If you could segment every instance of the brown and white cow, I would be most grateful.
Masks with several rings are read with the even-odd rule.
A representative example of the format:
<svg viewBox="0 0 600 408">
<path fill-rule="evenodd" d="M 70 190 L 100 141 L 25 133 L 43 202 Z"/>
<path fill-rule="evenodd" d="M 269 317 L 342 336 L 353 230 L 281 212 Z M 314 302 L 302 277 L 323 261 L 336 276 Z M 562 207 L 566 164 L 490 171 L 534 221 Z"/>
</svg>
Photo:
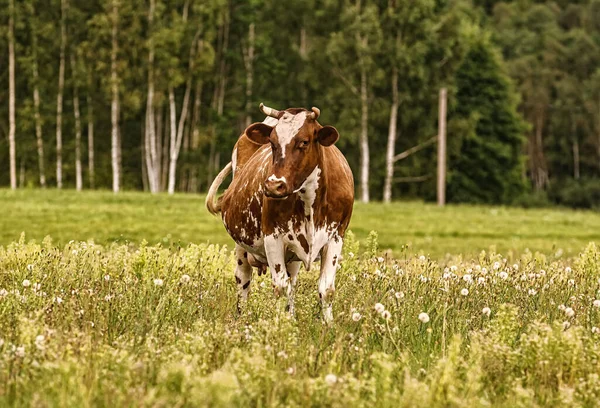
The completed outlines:
<svg viewBox="0 0 600 408">
<path fill-rule="evenodd" d="M 287 294 L 290 312 L 294 314 L 294 289 L 299 269 L 302 263 L 308 271 L 314 261 L 321 259 L 319 290 L 325 321 L 332 321 L 332 300 L 335 289 L 335 275 L 340 262 L 343 239 L 351 217 L 354 198 L 354 185 L 352 172 L 345 158 L 334 144 L 340 136 L 333 126 L 321 126 L 317 121 L 320 111 L 295 108 L 279 111 L 261 105 L 261 110 L 269 117 L 277 119 L 276 123 L 255 123 L 248 127 L 236 145 L 230 167 L 234 172 L 233 181 L 217 205 L 214 201 L 216 190 L 229 171 L 226 167 L 215 180 L 207 198 L 207 206 L 211 212 L 221 211 L 225 227 L 236 243 L 237 265 L 235 275 L 242 301 L 247 299 L 252 273 L 252 265 L 269 264 L 276 294 Z"/>
</svg>

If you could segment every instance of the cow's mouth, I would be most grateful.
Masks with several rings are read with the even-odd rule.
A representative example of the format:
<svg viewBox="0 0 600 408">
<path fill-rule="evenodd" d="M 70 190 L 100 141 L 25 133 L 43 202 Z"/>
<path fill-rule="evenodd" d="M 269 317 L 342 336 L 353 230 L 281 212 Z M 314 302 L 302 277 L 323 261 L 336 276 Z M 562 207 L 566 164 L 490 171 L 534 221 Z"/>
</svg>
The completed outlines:
<svg viewBox="0 0 600 408">
<path fill-rule="evenodd" d="M 283 192 L 274 192 L 267 189 L 264 192 L 265 196 L 275 199 L 284 199 L 288 197 L 291 193 Z"/>
</svg>

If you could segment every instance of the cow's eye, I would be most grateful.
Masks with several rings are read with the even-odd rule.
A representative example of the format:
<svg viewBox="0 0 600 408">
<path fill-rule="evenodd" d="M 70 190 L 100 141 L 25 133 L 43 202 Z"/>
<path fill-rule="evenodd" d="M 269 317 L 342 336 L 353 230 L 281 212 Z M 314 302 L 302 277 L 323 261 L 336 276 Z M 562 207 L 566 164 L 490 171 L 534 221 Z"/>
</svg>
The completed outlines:
<svg viewBox="0 0 600 408">
<path fill-rule="evenodd" d="M 309 141 L 305 140 L 304 141 L 300 141 L 299 143 L 299 147 L 304 148 L 308 147 L 309 143 Z"/>
</svg>

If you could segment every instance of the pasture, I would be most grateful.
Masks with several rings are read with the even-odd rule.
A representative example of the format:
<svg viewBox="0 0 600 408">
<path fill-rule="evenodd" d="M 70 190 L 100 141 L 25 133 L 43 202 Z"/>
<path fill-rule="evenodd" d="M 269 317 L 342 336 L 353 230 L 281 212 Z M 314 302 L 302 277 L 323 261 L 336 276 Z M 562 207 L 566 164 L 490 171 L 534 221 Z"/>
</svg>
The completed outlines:
<svg viewBox="0 0 600 408">
<path fill-rule="evenodd" d="M 250 298 L 238 316 L 231 244 L 219 220 L 207 215 L 201 196 L 126 193 L 116 196 L 109 192 L 0 191 L 0 406 L 330 406 L 334 407 L 597 406 L 600 398 L 600 252 L 600 215 L 592 212 L 457 206 L 442 208 L 420 203 L 356 205 L 350 233 L 344 248 L 344 262 L 337 275 L 333 325 L 322 324 L 316 287 L 317 270 L 300 272 L 294 318 L 285 313 L 283 299 L 274 299 L 269 276 L 254 276 Z"/>
</svg>

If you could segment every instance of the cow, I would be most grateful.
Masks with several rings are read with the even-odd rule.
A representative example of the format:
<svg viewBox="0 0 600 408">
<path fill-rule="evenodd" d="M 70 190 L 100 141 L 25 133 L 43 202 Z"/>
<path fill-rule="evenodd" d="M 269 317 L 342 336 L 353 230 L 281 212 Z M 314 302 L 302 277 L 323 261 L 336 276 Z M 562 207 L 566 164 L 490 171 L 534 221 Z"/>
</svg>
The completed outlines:
<svg viewBox="0 0 600 408">
<path fill-rule="evenodd" d="M 211 186 L 206 201 L 208 210 L 215 215 L 220 211 L 226 230 L 235 242 L 236 267 L 235 274 L 240 302 L 246 301 L 249 293 L 253 266 L 269 266 L 276 296 L 287 295 L 289 312 L 294 315 L 294 290 L 301 264 L 309 272 L 314 261 L 321 260 L 318 290 L 325 322 L 333 321 L 332 304 L 335 288 L 335 274 L 340 265 L 343 241 L 352 213 L 354 198 L 354 182 L 352 172 L 345 157 L 334 144 L 339 138 L 338 130 L 331 126 L 322 126 L 317 120 L 320 114 L 320 109 L 291 108 L 281 111 L 266 107 L 261 102 L 260 109 L 268 117 L 265 121 L 250 125 L 238 140 L 232 156 L 232 162 L 221 171 Z M 215 202 L 217 189 L 231 170 L 234 174 L 232 182 L 219 201 Z"/>
</svg>

